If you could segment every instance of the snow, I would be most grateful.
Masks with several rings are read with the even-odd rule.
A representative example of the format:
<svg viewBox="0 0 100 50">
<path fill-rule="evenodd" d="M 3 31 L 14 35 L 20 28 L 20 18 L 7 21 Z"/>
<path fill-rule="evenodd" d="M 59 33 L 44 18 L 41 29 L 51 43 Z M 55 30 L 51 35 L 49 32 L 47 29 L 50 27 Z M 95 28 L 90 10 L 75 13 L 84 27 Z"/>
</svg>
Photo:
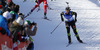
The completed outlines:
<svg viewBox="0 0 100 50">
<path fill-rule="evenodd" d="M 73 44 L 68 47 L 65 46 L 68 44 L 67 33 L 66 31 L 64 22 L 57 28 L 53 34 L 50 34 L 53 29 L 61 22 L 60 18 L 60 14 L 63 10 L 64 12 L 65 7 L 67 6 L 65 2 L 66 2 L 67 1 L 66 0 L 60 0 L 52 1 L 52 2 L 49 0 L 48 1 L 49 6 L 53 8 L 54 9 L 56 10 L 47 10 L 48 12 L 47 17 L 48 15 L 48 19 L 49 18 L 53 21 L 49 21 L 41 19 L 42 18 L 44 13 L 43 12 L 44 10 L 42 2 L 40 6 L 41 8 L 42 9 L 38 12 L 37 13 L 37 9 L 28 17 L 25 19 L 31 19 L 29 20 L 37 22 L 38 26 L 38 30 L 36 35 L 37 36 L 33 37 L 35 46 L 35 50 L 74 50 L 72 49 L 77 50 L 100 50 L 100 30 L 99 32 L 100 24 L 100 13 L 99 15 L 100 11 L 99 2 L 96 0 L 67 0 L 70 4 L 69 4 L 73 11 L 77 12 L 78 14 L 78 20 L 76 24 L 77 25 L 77 29 L 81 39 L 86 43 L 89 43 L 87 44 L 80 44 L 76 39 L 72 30 L 71 28 L 71 35 Z M 32 2 L 29 0 L 28 1 L 23 3 L 23 1 L 21 0 L 14 0 L 15 3 L 19 5 L 20 5 L 20 12 L 24 13 L 26 15 L 32 8 L 35 4 L 36 3 L 32 1 Z"/>
</svg>

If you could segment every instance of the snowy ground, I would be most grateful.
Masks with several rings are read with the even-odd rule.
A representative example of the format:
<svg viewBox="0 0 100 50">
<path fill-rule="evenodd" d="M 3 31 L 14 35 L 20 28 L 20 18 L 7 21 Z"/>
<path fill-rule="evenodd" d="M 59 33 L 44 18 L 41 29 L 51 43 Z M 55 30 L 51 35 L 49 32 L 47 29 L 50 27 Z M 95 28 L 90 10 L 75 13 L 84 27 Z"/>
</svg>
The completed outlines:
<svg viewBox="0 0 100 50">
<path fill-rule="evenodd" d="M 37 36 L 33 37 L 35 45 L 35 50 L 74 50 L 72 49 L 77 50 L 100 50 L 100 30 L 99 32 L 100 28 L 99 30 L 100 26 L 100 13 L 99 15 L 100 11 L 99 2 L 96 1 L 98 0 L 57 0 L 52 2 L 49 0 L 48 1 L 49 6 L 53 8 L 54 9 L 56 10 L 48 10 L 48 15 L 47 13 L 48 18 L 49 18 L 53 21 L 48 21 L 41 19 L 43 16 L 43 4 L 40 5 L 41 9 L 38 13 L 37 10 L 37 9 L 28 17 L 25 19 L 31 19 L 29 20 L 37 22 L 38 26 L 38 30 L 36 35 Z M 71 31 L 72 38 L 73 44 L 68 47 L 66 47 L 68 41 L 67 38 L 67 33 L 65 28 L 65 24 L 63 23 L 59 26 L 57 30 L 52 34 L 49 33 L 61 22 L 60 18 L 60 14 L 63 10 L 64 12 L 65 7 L 67 6 L 65 2 L 68 1 L 70 4 L 70 8 L 71 6 L 72 10 L 78 13 L 78 22 L 76 23 L 77 25 L 77 29 L 79 34 L 81 38 L 84 42 L 89 43 L 87 44 L 82 44 L 78 43 L 78 41 L 76 39 L 72 30 Z M 23 14 L 27 14 L 35 4 L 35 2 L 32 2 L 28 0 L 28 1 L 23 3 L 22 0 L 14 0 L 15 3 L 20 5 L 20 12 L 25 13 Z"/>
</svg>

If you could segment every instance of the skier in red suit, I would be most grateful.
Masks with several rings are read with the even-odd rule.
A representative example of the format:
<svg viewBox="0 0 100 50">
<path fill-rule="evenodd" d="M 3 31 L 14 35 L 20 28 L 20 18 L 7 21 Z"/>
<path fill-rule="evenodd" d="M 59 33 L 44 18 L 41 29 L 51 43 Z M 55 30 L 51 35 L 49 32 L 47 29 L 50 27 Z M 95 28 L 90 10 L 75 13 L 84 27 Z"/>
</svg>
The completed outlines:
<svg viewBox="0 0 100 50">
<path fill-rule="evenodd" d="M 48 8 L 47 0 L 38 0 L 34 1 L 36 2 L 35 6 L 32 8 L 30 14 L 38 7 L 39 7 L 39 6 L 43 1 L 44 7 L 44 19 L 47 19 L 47 15 L 46 17 L 47 11 L 47 6 Z"/>
</svg>

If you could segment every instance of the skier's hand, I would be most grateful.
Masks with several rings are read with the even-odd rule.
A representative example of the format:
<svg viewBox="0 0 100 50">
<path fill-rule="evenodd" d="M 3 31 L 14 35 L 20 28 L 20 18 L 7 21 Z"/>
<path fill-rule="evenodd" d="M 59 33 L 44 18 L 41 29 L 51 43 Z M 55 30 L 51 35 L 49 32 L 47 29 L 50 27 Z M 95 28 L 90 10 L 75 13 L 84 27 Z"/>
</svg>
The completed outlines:
<svg viewBox="0 0 100 50">
<path fill-rule="evenodd" d="M 75 19 L 75 24 L 77 21 L 77 19 Z"/>
<path fill-rule="evenodd" d="M 64 20 L 61 21 L 64 22 Z"/>
<path fill-rule="evenodd" d="M 62 22 L 64 22 L 64 20 L 65 19 L 61 18 Z"/>
</svg>

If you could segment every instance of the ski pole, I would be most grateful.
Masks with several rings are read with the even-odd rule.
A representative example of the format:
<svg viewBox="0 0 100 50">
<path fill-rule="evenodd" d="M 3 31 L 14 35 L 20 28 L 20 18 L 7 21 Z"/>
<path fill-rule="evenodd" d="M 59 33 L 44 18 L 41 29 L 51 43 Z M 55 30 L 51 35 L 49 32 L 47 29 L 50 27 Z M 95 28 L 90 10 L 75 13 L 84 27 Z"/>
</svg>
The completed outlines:
<svg viewBox="0 0 100 50">
<path fill-rule="evenodd" d="M 28 13 L 24 18 L 28 17 L 29 15 Z"/>
<path fill-rule="evenodd" d="M 29 12 L 24 18 L 28 17 L 32 12 Z"/>
<path fill-rule="evenodd" d="M 60 22 L 51 33 L 52 34 L 58 27 L 62 22 Z"/>
</svg>

